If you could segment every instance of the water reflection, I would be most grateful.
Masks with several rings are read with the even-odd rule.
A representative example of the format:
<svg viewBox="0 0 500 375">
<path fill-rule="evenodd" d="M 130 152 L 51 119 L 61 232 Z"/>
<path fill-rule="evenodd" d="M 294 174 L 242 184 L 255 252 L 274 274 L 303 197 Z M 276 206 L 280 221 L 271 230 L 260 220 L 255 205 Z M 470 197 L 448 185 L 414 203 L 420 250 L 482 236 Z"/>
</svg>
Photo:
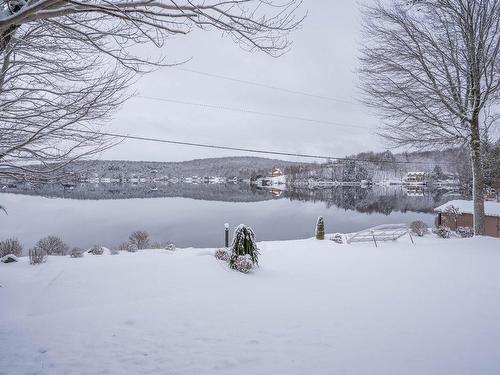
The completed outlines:
<svg viewBox="0 0 500 375">
<path fill-rule="evenodd" d="M 223 223 L 228 222 L 234 227 L 241 222 L 253 226 L 259 240 L 278 240 L 304 238 L 314 235 L 314 224 L 318 215 L 324 216 L 327 232 L 350 232 L 385 223 L 407 223 L 417 219 L 425 220 L 431 226 L 434 220 L 433 208 L 453 198 L 453 193 L 442 190 L 423 191 L 418 196 L 399 187 L 340 187 L 310 190 L 306 189 L 281 190 L 277 188 L 261 189 L 245 184 L 172 184 L 159 186 L 107 184 L 82 184 L 69 187 L 57 185 L 5 187 L 0 195 L 0 203 L 8 209 L 9 215 L 0 215 L 0 237 L 16 236 L 28 247 L 33 245 L 38 239 L 49 234 L 61 235 L 70 245 L 86 247 L 98 243 L 108 246 L 113 246 L 125 240 L 130 232 L 139 229 L 147 230 L 156 241 L 172 241 L 178 246 L 212 247 L 221 245 L 223 240 Z"/>
</svg>

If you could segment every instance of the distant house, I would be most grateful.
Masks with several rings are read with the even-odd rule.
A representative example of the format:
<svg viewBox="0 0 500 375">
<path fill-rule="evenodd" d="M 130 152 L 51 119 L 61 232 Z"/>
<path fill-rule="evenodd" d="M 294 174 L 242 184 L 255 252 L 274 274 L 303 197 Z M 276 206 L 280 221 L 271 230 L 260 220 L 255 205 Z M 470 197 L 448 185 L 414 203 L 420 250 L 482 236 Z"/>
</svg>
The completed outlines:
<svg viewBox="0 0 500 375">
<path fill-rule="evenodd" d="M 403 181 L 407 184 L 425 184 L 426 182 L 425 176 L 425 172 L 408 172 L 405 177 Z"/>
<path fill-rule="evenodd" d="M 273 168 L 271 172 L 271 174 L 273 177 L 282 176 L 283 174 L 282 170 L 279 168 Z"/>
<path fill-rule="evenodd" d="M 435 210 L 438 214 L 437 223 L 439 225 L 445 225 L 454 230 L 458 227 L 473 227 L 473 201 L 461 200 L 453 200 L 436 208 Z M 485 204 L 485 235 L 500 238 L 500 202 L 486 201 Z M 451 215 L 447 210 L 450 206 L 458 210 L 457 220 Z"/>
</svg>

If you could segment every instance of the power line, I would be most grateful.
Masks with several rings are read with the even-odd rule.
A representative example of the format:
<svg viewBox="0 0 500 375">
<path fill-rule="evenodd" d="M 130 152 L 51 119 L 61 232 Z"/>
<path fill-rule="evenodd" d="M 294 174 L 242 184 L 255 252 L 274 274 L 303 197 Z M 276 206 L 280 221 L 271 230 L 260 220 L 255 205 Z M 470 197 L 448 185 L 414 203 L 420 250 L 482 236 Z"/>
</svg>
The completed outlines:
<svg viewBox="0 0 500 375">
<path fill-rule="evenodd" d="M 268 112 L 264 112 L 233 107 L 209 104 L 197 102 L 193 102 L 174 99 L 148 96 L 142 95 L 135 96 L 147 100 L 153 100 L 172 103 L 199 107 L 213 109 L 237 112 L 248 114 L 252 114 L 264 116 L 310 122 L 338 126 L 342 127 L 357 128 L 372 130 L 368 127 L 363 126 L 359 125 L 354 125 L 323 120 L 314 119 L 303 117 L 280 114 Z"/>
<path fill-rule="evenodd" d="M 363 159 L 344 157 L 335 157 L 323 155 L 307 154 L 288 152 L 274 151 L 258 149 L 227 146 L 215 145 L 202 143 L 182 141 L 172 140 L 150 137 L 128 135 L 106 132 L 98 132 L 98 134 L 106 136 L 124 139 L 128 139 L 161 143 L 206 148 L 245 152 L 263 154 L 286 156 L 317 159 L 349 161 L 377 163 L 406 164 L 421 164 L 428 165 L 431 163 L 423 162 L 397 161 L 382 160 L 376 161 L 367 159 Z M 96 134 L 96 132 L 83 130 L 72 130 L 81 133 Z M 443 162 L 440 164 L 448 164 L 447 162 Z"/>
<path fill-rule="evenodd" d="M 265 84 L 263 83 L 247 80 L 230 77 L 217 74 L 190 69 L 177 66 L 170 66 L 169 68 L 177 70 L 196 74 L 224 80 L 256 86 L 297 95 L 305 96 L 313 98 L 353 105 L 362 105 L 354 101 L 353 101 L 326 96 L 305 92 L 298 90 L 294 90 L 277 86 Z"/>
</svg>

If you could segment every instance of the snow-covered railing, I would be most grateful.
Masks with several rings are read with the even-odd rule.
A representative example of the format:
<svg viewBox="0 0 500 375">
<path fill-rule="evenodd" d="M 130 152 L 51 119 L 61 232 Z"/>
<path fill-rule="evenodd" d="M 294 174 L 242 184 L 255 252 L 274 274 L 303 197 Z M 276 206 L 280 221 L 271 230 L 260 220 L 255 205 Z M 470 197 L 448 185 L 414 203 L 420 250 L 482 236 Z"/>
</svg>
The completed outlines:
<svg viewBox="0 0 500 375">
<path fill-rule="evenodd" d="M 348 244 L 356 242 L 366 242 L 373 241 L 377 248 L 377 241 L 394 241 L 403 236 L 408 234 L 413 244 L 413 239 L 410 232 L 409 227 L 405 224 L 385 224 L 363 230 L 356 233 L 351 234 L 347 239 Z"/>
</svg>

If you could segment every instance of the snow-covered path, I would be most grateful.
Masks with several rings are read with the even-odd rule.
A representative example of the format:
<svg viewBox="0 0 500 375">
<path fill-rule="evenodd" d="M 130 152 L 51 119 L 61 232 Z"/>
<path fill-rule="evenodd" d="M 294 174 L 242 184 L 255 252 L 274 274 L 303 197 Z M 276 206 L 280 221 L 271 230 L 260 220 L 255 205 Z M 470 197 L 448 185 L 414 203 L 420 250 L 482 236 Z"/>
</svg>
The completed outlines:
<svg viewBox="0 0 500 375">
<path fill-rule="evenodd" d="M 375 247 L 371 244 L 337 245 L 330 241 L 305 240 L 261 243 L 261 268 L 249 276 L 232 271 L 212 256 L 214 250 L 186 249 L 173 252 L 154 250 L 98 256 L 87 255 L 82 259 L 52 257 L 42 266 L 29 266 L 25 259 L 15 264 L 0 264 L 0 363 L 0 374 L 253 374 L 344 374 L 363 375 L 500 374 L 500 240 L 489 238 L 439 240 L 431 237 L 417 240 L 415 247 L 404 240 Z"/>
</svg>

